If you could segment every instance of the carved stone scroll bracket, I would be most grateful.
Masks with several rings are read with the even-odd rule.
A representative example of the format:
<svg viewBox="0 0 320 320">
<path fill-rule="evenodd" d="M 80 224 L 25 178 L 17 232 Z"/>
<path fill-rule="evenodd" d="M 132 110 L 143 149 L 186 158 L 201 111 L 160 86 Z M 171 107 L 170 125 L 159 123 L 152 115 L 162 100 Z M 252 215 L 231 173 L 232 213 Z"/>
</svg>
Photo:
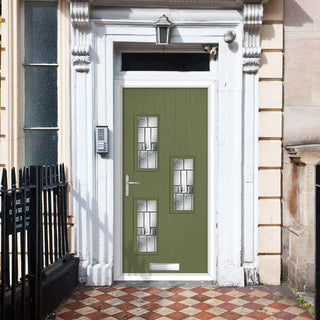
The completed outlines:
<svg viewBox="0 0 320 320">
<path fill-rule="evenodd" d="M 244 22 L 244 30 L 243 53 L 243 69 L 245 73 L 250 74 L 255 74 L 258 72 L 260 65 L 260 59 L 261 51 L 260 40 L 260 36 L 263 14 L 263 4 L 244 4 L 243 10 Z"/>
<path fill-rule="evenodd" d="M 77 72 L 89 72 L 90 68 L 90 46 L 88 42 L 89 41 L 90 25 L 90 5 L 89 1 L 87 2 L 71 2 L 71 8 L 70 10 L 71 20 L 74 30 L 74 34 L 72 52 L 72 62 Z"/>
</svg>

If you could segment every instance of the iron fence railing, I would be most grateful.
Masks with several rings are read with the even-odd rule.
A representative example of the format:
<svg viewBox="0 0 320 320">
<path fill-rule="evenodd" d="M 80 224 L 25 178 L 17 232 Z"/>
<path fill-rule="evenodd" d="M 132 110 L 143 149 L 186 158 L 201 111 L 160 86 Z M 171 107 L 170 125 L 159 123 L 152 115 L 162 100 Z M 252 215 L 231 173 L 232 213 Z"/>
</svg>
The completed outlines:
<svg viewBox="0 0 320 320">
<path fill-rule="evenodd" d="M 19 170 L 17 182 L 15 169 L 11 169 L 11 186 L 8 187 L 8 175 L 6 169 L 3 169 L 0 192 L 1 226 L 1 319 L 42 319 L 42 282 L 45 272 L 69 257 L 67 230 L 66 184 L 64 165 L 47 167 L 35 166 Z"/>
</svg>

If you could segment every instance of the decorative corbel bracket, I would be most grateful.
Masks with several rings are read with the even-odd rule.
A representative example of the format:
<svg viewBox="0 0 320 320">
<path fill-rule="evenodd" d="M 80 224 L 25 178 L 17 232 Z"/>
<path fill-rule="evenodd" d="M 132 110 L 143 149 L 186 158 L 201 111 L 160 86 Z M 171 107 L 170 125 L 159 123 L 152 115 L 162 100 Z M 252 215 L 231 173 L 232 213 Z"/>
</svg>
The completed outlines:
<svg viewBox="0 0 320 320">
<path fill-rule="evenodd" d="M 74 28 L 74 41 L 72 49 L 72 62 L 77 72 L 89 72 L 90 66 L 90 46 L 88 43 L 88 35 L 90 31 L 90 5 L 89 1 L 85 2 L 71 2 L 70 14 L 71 18 L 71 22 Z"/>
<path fill-rule="evenodd" d="M 245 73 L 250 74 L 255 74 L 258 72 L 260 65 L 260 59 L 261 51 L 260 40 L 260 36 L 263 14 L 263 4 L 243 4 L 244 30 L 243 53 L 243 69 Z"/>
</svg>

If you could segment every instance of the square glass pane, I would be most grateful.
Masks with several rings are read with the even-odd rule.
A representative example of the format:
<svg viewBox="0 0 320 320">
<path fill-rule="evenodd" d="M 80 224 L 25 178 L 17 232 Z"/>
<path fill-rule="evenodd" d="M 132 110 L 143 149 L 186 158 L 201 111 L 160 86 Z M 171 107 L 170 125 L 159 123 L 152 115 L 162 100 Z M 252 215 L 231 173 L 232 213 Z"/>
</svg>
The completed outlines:
<svg viewBox="0 0 320 320">
<path fill-rule="evenodd" d="M 26 166 L 37 165 L 52 165 L 57 163 L 57 131 L 53 130 L 25 130 L 25 158 Z"/>
<path fill-rule="evenodd" d="M 24 3 L 25 7 L 25 63 L 57 63 L 57 2 L 29 1 Z"/>
<path fill-rule="evenodd" d="M 57 127 L 57 67 L 30 67 L 25 67 L 25 127 Z"/>
</svg>

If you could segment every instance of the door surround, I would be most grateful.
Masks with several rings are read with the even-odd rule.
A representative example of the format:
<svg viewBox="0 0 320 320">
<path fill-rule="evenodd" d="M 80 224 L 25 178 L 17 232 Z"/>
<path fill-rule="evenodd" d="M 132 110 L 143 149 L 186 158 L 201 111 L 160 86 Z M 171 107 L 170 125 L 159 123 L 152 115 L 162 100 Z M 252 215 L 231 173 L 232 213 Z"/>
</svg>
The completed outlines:
<svg viewBox="0 0 320 320">
<path fill-rule="evenodd" d="M 115 115 L 114 113 L 115 129 L 114 153 L 115 165 L 115 209 L 115 213 L 114 248 L 114 280 L 130 280 L 134 281 L 143 280 L 182 280 L 187 281 L 196 280 L 200 281 L 203 280 L 216 281 L 216 249 L 215 251 L 216 225 L 215 217 L 216 209 L 215 199 L 216 181 L 215 176 L 216 160 L 215 142 L 216 132 L 216 81 L 203 81 L 199 80 L 195 81 L 190 80 L 178 81 L 168 80 L 139 80 L 115 80 L 114 87 Z M 208 93 L 208 155 L 208 213 L 207 211 L 208 222 L 207 226 L 208 230 L 208 257 L 208 273 L 202 274 L 180 273 L 148 273 L 126 274 L 122 272 L 122 230 L 123 182 L 123 168 L 122 164 L 123 154 L 123 121 L 122 123 L 123 107 L 122 98 L 123 88 L 206 88 Z"/>
<path fill-rule="evenodd" d="M 216 114 L 216 190 L 216 265 L 215 278 L 218 285 L 244 285 L 244 265 L 255 267 L 257 255 L 255 241 L 257 228 L 253 227 L 244 236 L 243 225 L 254 226 L 255 216 L 246 217 L 244 213 L 255 198 L 250 199 L 251 203 L 243 201 L 243 184 L 248 183 L 257 191 L 256 173 L 248 182 L 244 177 L 244 168 L 258 168 L 243 156 L 245 146 L 256 153 L 257 144 L 252 145 L 252 137 L 243 136 L 243 121 L 249 119 L 245 112 L 244 103 L 255 114 L 250 102 L 255 103 L 256 99 L 249 99 L 257 87 L 243 82 L 243 16 L 240 10 L 194 10 L 115 8 L 101 8 L 92 10 L 86 26 L 81 25 L 73 29 L 72 41 L 75 45 L 82 39 L 88 44 L 91 62 L 86 59 L 79 61 L 87 66 L 84 71 L 76 65 L 71 74 L 72 100 L 72 187 L 71 191 L 73 214 L 76 218 L 76 251 L 80 258 L 80 281 L 86 281 L 88 285 L 110 285 L 114 278 L 114 258 L 115 254 L 114 239 L 116 235 L 114 220 L 117 215 L 115 199 L 117 184 L 115 175 L 117 163 L 114 152 L 117 146 L 114 91 L 116 72 L 116 45 L 131 44 L 147 45 L 155 43 L 155 30 L 152 22 L 164 13 L 175 23 L 172 36 L 172 44 L 177 45 L 214 43 L 219 46 L 216 77 L 209 76 L 205 80 L 212 81 L 216 80 L 217 95 Z M 109 125 L 110 150 L 106 157 L 95 154 L 94 137 L 95 125 Z M 222 36 L 231 29 L 236 33 L 236 41 L 231 45 L 226 44 Z M 244 261 L 242 252 L 250 252 L 252 256 Z M 254 75 L 249 75 L 249 79 L 256 79 Z"/>
</svg>

